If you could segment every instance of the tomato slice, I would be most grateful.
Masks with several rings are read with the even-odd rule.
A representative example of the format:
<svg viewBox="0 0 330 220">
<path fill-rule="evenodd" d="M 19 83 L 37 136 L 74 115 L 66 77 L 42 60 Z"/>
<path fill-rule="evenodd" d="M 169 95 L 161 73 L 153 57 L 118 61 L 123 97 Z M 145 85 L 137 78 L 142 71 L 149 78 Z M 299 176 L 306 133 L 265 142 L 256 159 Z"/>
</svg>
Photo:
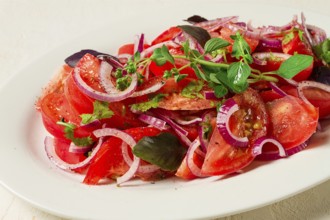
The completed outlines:
<svg viewBox="0 0 330 220">
<path fill-rule="evenodd" d="M 129 168 L 123 157 L 121 148 L 122 140 L 118 138 L 114 137 L 109 137 L 102 145 L 100 149 L 92 160 L 85 177 L 83 182 L 87 184 L 93 185 L 98 184 L 101 179 L 106 178 L 115 178 L 124 174 Z M 132 136 L 136 142 L 137 141 L 146 136 L 154 136 L 159 134 L 161 132 L 157 129 L 152 127 L 141 127 L 137 128 L 131 128 L 124 131 Z M 150 173 L 145 175 L 139 174 L 143 179 L 143 175 L 147 178 L 154 175 Z"/>
<path fill-rule="evenodd" d="M 269 120 L 265 105 L 256 90 L 248 89 L 244 93 L 236 95 L 233 98 L 239 106 L 239 110 L 234 113 L 230 119 L 230 128 L 233 133 L 238 136 L 247 136 L 249 140 L 249 147 L 243 148 L 233 146 L 224 140 L 218 129 L 214 129 L 207 150 L 203 166 L 202 167 L 202 173 L 206 175 L 224 175 L 232 173 L 244 168 L 254 160 L 254 156 L 252 154 L 252 147 L 256 139 L 266 135 L 269 124 Z"/>
<path fill-rule="evenodd" d="M 274 100 L 274 101 L 267 103 L 267 109 L 269 113 L 271 125 L 271 133 L 273 137 L 277 140 L 287 149 L 297 146 L 307 141 L 316 130 L 318 122 L 318 110 L 313 106 L 307 104 L 298 98 L 289 95 L 282 98 Z"/>
<path fill-rule="evenodd" d="M 178 177 L 187 180 L 191 180 L 197 178 L 190 170 L 188 166 L 187 165 L 187 158 L 185 157 L 182 162 L 180 166 L 175 174 Z M 196 165 L 200 168 L 201 168 L 204 160 L 204 158 L 199 155 L 200 154 L 194 153 L 194 155 L 193 160 Z"/>
<path fill-rule="evenodd" d="M 291 39 L 286 41 L 284 37 L 284 41 L 282 41 L 282 48 L 283 52 L 289 54 L 293 55 L 294 53 L 310 55 L 313 56 L 313 53 L 310 47 L 308 47 L 307 43 L 304 42 L 304 41 L 299 35 L 298 31 L 293 30 L 293 31 L 288 34 L 294 36 L 290 37 Z"/>
<path fill-rule="evenodd" d="M 171 27 L 167 30 L 166 30 L 158 36 L 152 41 L 151 45 L 155 45 L 172 39 L 178 34 L 181 32 L 181 29 L 177 27 Z"/>
</svg>

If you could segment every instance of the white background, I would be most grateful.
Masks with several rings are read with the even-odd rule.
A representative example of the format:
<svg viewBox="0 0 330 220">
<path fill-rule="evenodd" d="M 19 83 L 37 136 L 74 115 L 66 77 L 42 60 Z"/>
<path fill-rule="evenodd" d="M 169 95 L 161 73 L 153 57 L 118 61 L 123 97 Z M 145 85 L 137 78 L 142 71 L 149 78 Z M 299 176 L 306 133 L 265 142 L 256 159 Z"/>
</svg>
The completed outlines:
<svg viewBox="0 0 330 220">
<path fill-rule="evenodd" d="M 171 4 L 175 7 L 175 0 L 153 0 L 130 1 L 124 0 L 116 1 L 94 0 L 68 1 L 56 1 L 34 0 L 27 1 L 7 0 L 0 0 L 0 85 L 12 74 L 18 71 L 40 56 L 64 43 L 92 30 L 100 28 L 106 25 L 110 18 L 127 13 L 127 8 L 132 7 L 137 8 L 145 3 L 144 12 L 137 9 L 136 13 L 147 13 L 148 8 L 147 4 L 159 4 L 160 7 L 166 4 Z M 267 219 L 271 220 L 280 219 L 313 219 L 317 220 L 326 219 L 330 219 L 330 180 L 318 186 L 288 199 L 255 210 L 220 219 Z M 32 219 L 57 220 L 61 218 L 48 214 L 32 206 L 13 195 L 0 185 L 0 214 L 1 220 Z M 324 0 L 277 0 L 270 3 L 274 4 L 308 10 L 321 13 L 330 16 L 330 1 Z M 254 4 L 265 3 L 265 1 L 250 1 Z M 213 1 L 203 0 L 201 4 L 207 4 Z"/>
</svg>

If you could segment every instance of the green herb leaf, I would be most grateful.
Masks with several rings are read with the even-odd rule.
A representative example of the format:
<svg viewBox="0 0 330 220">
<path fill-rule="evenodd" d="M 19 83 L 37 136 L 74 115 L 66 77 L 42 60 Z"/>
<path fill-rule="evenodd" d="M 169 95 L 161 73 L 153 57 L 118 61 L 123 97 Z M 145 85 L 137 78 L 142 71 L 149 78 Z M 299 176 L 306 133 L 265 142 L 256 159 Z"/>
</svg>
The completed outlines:
<svg viewBox="0 0 330 220">
<path fill-rule="evenodd" d="M 138 103 L 134 103 L 136 104 L 131 105 L 131 108 L 136 111 L 145 112 L 152 108 L 157 108 L 158 106 L 159 101 L 162 101 L 160 100 L 166 96 L 163 94 L 158 94 L 155 96 L 150 100 L 146 102 Z"/>
<path fill-rule="evenodd" d="M 61 121 L 60 121 L 56 123 L 65 127 L 64 128 L 65 137 L 70 140 L 77 146 L 88 146 L 92 144 L 93 142 L 93 140 L 90 136 L 86 137 L 78 138 L 74 137 L 74 131 L 76 128 L 76 126 L 72 124 Z"/>
<path fill-rule="evenodd" d="M 253 59 L 250 53 L 251 53 L 251 49 L 250 47 L 243 37 L 238 31 L 236 34 L 236 35 L 229 36 L 234 40 L 234 42 L 232 50 L 232 56 L 236 58 L 237 59 L 243 58 L 243 59 L 246 63 L 251 64 L 253 61 Z"/>
<path fill-rule="evenodd" d="M 229 42 L 220 38 L 211 38 L 211 39 L 207 41 L 204 48 L 206 54 L 207 53 L 211 53 L 225 47 L 229 46 L 230 44 Z"/>
<path fill-rule="evenodd" d="M 228 89 L 221 83 L 222 84 L 218 84 L 213 87 L 215 96 L 218 98 L 221 98 L 228 94 Z"/>
<path fill-rule="evenodd" d="M 111 118 L 112 117 L 114 113 L 109 108 L 109 103 L 96 100 L 93 104 L 93 113 L 91 114 L 81 114 L 80 116 L 82 119 L 82 124 L 87 124 L 97 119 Z"/>
<path fill-rule="evenodd" d="M 323 60 L 324 61 L 328 64 L 330 64 L 330 38 L 327 39 L 318 45 L 314 46 L 313 49 L 315 52 L 318 58 Z"/>
<path fill-rule="evenodd" d="M 188 76 L 188 74 L 175 74 L 174 76 L 175 82 L 178 82 L 182 80 Z"/>
<path fill-rule="evenodd" d="M 181 95 L 188 98 L 195 98 L 200 97 L 198 98 L 203 98 L 203 96 L 200 92 L 202 89 L 204 85 L 203 81 L 199 80 L 197 81 L 193 81 L 191 82 L 182 90 Z"/>
<path fill-rule="evenodd" d="M 176 136 L 170 133 L 162 133 L 157 136 L 149 137 L 144 137 L 134 146 L 133 150 L 133 154 L 138 157 L 152 164 L 159 166 L 162 170 L 171 171 L 175 171 L 180 165 L 183 159 L 186 152 L 186 148 L 181 145 L 180 142 Z"/>
<path fill-rule="evenodd" d="M 164 45 L 160 48 L 156 48 L 150 58 L 152 61 L 156 62 L 157 65 L 160 66 L 164 65 L 166 62 L 170 62 L 170 63 L 174 64 L 174 59 L 172 55 L 169 52 L 168 48 Z"/>
<path fill-rule="evenodd" d="M 228 69 L 228 80 L 234 84 L 232 85 L 238 86 L 240 87 L 245 85 L 246 83 L 247 85 L 247 80 L 251 73 L 251 69 L 248 64 L 245 63 L 241 61 L 237 62 L 231 63 Z"/>
<path fill-rule="evenodd" d="M 184 25 L 177 26 L 191 36 L 195 39 L 196 39 L 199 44 L 203 47 L 204 47 L 205 43 L 211 38 L 210 34 L 204 29 L 196 26 Z"/>
<path fill-rule="evenodd" d="M 283 62 L 277 72 L 281 77 L 289 79 L 293 77 L 297 74 L 311 65 L 313 61 L 313 57 L 308 55 L 299 54 L 295 54 Z"/>
<path fill-rule="evenodd" d="M 199 79 L 204 79 L 202 80 L 208 81 L 207 77 L 205 75 L 203 72 L 203 71 L 200 70 L 196 63 L 191 63 L 190 65 L 193 69 L 196 75 Z"/>
</svg>

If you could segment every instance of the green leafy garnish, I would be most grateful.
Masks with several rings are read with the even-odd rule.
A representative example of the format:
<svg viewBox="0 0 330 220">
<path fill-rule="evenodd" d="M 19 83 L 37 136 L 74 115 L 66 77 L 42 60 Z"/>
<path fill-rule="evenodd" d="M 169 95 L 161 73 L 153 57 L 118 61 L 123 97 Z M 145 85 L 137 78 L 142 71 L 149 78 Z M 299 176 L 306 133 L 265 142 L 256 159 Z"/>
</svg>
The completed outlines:
<svg viewBox="0 0 330 220">
<path fill-rule="evenodd" d="M 64 126 L 65 137 L 70 140 L 77 146 L 88 146 L 92 144 L 93 143 L 93 139 L 89 136 L 88 137 L 76 138 L 74 135 L 74 131 L 76 128 L 76 126 L 70 123 L 62 122 L 64 121 L 60 121 L 56 123 L 63 126 Z"/>
<path fill-rule="evenodd" d="M 155 96 L 150 100 L 146 102 L 138 103 L 131 105 L 131 108 L 136 111 L 143 112 L 145 112 L 152 108 L 157 108 L 160 100 L 166 96 L 163 94 L 158 94 Z"/>
<path fill-rule="evenodd" d="M 160 48 L 156 48 L 153 53 L 151 57 L 149 58 L 153 61 L 159 66 L 161 66 L 165 64 L 166 62 L 170 62 L 170 63 L 174 64 L 174 60 L 173 56 L 169 53 L 168 48 L 164 45 Z"/>
<path fill-rule="evenodd" d="M 181 95 L 184 97 L 191 98 L 195 98 L 199 97 L 200 98 L 204 98 L 204 97 L 200 92 L 202 89 L 204 85 L 203 81 L 199 80 L 200 81 L 193 81 L 191 82 L 182 90 Z"/>
<path fill-rule="evenodd" d="M 237 31 L 236 35 L 232 35 L 231 37 L 234 41 L 233 47 L 232 50 L 232 56 L 236 58 L 236 59 L 240 59 L 242 58 L 246 63 L 251 64 L 253 61 L 253 59 L 251 55 L 251 49 L 249 45 L 245 40 L 242 35 L 238 32 Z"/>
<path fill-rule="evenodd" d="M 114 113 L 109 108 L 109 103 L 96 100 L 93 104 L 93 113 L 91 114 L 81 114 L 80 116 L 82 119 L 82 124 L 87 124 L 97 119 L 111 118 L 112 117 Z"/>
<path fill-rule="evenodd" d="M 225 47 L 229 46 L 230 44 L 229 42 L 224 40 L 220 38 L 211 38 L 210 40 L 206 42 L 205 47 L 204 46 L 205 53 L 211 53 Z"/>
<path fill-rule="evenodd" d="M 250 75 L 251 71 L 249 65 L 243 62 L 235 62 L 231 64 L 228 69 L 228 79 L 236 88 L 242 88 L 243 90 L 244 91 L 247 86 L 247 80 Z"/>
<path fill-rule="evenodd" d="M 187 149 L 183 146 L 175 135 L 165 132 L 167 133 L 162 133 L 157 136 L 149 137 L 144 137 L 134 146 L 133 150 L 133 154 L 138 157 L 152 164 L 159 166 L 162 170 L 171 171 L 175 171 L 180 165 L 183 159 Z"/>
<path fill-rule="evenodd" d="M 321 43 L 317 45 L 313 48 L 318 58 L 324 61 L 325 63 L 330 64 L 330 38 L 327 39 Z"/>
<path fill-rule="evenodd" d="M 289 79 L 293 77 L 297 74 L 311 65 L 313 61 L 313 57 L 308 55 L 299 54 L 295 54 L 283 62 L 280 67 L 277 71 L 278 75 L 282 76 L 281 77 Z"/>
</svg>

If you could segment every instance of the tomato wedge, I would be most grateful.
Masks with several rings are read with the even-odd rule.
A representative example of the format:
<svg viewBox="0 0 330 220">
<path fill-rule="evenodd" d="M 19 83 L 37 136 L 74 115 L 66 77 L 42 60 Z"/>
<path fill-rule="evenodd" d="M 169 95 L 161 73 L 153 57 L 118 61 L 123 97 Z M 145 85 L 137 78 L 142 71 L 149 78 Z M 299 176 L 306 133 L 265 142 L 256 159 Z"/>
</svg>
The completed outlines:
<svg viewBox="0 0 330 220">
<path fill-rule="evenodd" d="M 256 139 L 266 135 L 269 124 L 269 120 L 265 105 L 258 93 L 255 90 L 249 89 L 243 93 L 233 97 L 236 102 L 239 106 L 239 110 L 234 113 L 230 119 L 229 123 L 232 133 L 238 136 L 247 136 L 249 140 L 249 146 L 245 148 L 242 148 L 234 146 L 224 140 L 218 129 L 214 129 L 207 150 L 204 162 L 202 168 L 202 173 L 205 175 L 224 175 L 236 172 L 242 169 L 248 165 L 254 160 L 254 156 L 252 154 L 252 147 Z"/>
<path fill-rule="evenodd" d="M 271 133 L 273 137 L 277 140 L 287 149 L 297 146 L 307 141 L 316 130 L 318 121 L 318 110 L 313 106 L 305 103 L 300 99 L 289 95 L 282 98 L 273 101 L 266 104 L 269 113 L 271 125 Z"/>
</svg>

